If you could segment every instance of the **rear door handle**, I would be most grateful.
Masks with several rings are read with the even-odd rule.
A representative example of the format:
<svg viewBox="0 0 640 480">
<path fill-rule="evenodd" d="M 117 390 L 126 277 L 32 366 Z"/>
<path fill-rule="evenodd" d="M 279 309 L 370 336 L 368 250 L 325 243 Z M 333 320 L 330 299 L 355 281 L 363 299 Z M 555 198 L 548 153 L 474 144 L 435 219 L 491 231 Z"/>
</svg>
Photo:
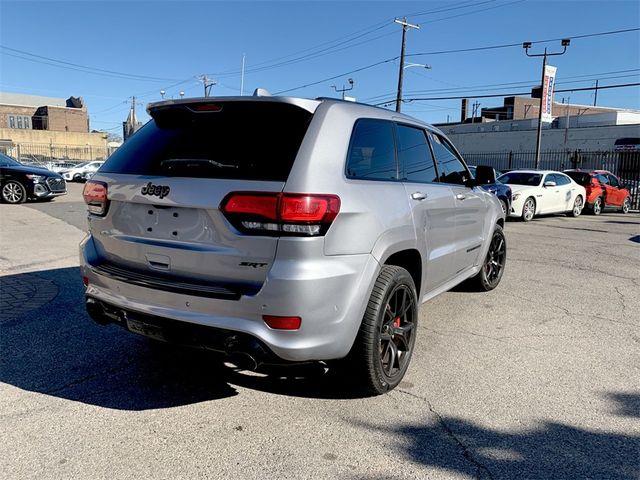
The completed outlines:
<svg viewBox="0 0 640 480">
<path fill-rule="evenodd" d="M 415 200 L 421 201 L 426 199 L 427 198 L 427 194 L 422 192 L 415 192 L 411 194 L 411 198 Z"/>
<path fill-rule="evenodd" d="M 456 195 L 456 199 L 462 201 L 466 199 L 466 195 L 461 193 L 460 193 Z"/>
</svg>

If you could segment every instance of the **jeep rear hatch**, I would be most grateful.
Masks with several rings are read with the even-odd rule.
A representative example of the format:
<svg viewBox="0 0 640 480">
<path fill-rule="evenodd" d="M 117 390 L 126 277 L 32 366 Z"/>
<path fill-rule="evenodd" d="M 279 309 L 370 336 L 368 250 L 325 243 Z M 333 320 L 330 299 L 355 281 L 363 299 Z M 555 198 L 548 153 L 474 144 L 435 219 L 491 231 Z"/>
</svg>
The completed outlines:
<svg viewBox="0 0 640 480">
<path fill-rule="evenodd" d="M 263 283 L 275 256 L 278 235 L 251 235 L 236 228 L 220 209 L 231 192 L 262 192 L 266 195 L 276 195 L 282 191 L 313 114 L 308 105 L 300 106 L 288 101 L 243 98 L 234 100 L 204 99 L 155 104 L 149 109 L 152 119 L 111 156 L 94 179 L 105 184 L 107 199 L 103 217 L 101 208 L 95 208 L 89 222 L 99 256 L 94 262 L 119 269 L 137 275 L 152 275 L 170 281 L 216 285 L 244 292 L 256 291 Z"/>
</svg>

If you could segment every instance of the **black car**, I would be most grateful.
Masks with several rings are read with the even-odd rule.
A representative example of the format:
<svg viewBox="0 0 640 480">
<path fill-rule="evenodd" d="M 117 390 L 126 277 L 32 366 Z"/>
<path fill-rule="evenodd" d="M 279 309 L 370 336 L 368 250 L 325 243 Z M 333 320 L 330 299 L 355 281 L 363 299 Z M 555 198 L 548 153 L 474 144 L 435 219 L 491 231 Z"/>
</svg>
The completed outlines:
<svg viewBox="0 0 640 480">
<path fill-rule="evenodd" d="M 496 195 L 500 201 L 503 211 L 506 215 L 510 211 L 512 199 L 512 193 L 511 188 L 507 185 L 503 184 L 499 182 L 496 182 L 491 184 L 481 185 L 481 188 L 492 193 Z M 476 166 L 468 166 L 469 169 L 474 177 L 475 179 L 476 170 Z M 496 172 L 497 177 L 501 172 Z"/>
<path fill-rule="evenodd" d="M 24 202 L 28 199 L 41 200 L 48 200 L 60 195 L 66 194 L 66 183 L 62 176 L 44 168 L 28 166 L 20 163 L 7 155 L 0 153 L 0 198 L 2 202 L 15 204 Z"/>
</svg>

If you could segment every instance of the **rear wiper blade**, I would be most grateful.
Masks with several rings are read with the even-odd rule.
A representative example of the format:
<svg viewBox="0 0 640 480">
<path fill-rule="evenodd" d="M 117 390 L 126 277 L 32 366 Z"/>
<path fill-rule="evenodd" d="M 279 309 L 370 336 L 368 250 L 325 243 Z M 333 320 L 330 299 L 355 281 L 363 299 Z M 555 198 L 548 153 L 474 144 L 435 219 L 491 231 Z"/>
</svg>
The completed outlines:
<svg viewBox="0 0 640 480">
<path fill-rule="evenodd" d="M 204 167 L 209 166 L 219 168 L 239 168 L 238 164 L 226 164 L 210 159 L 198 159 L 180 158 L 175 159 L 168 159 L 161 162 L 161 167 L 165 168 L 180 167 Z"/>
</svg>

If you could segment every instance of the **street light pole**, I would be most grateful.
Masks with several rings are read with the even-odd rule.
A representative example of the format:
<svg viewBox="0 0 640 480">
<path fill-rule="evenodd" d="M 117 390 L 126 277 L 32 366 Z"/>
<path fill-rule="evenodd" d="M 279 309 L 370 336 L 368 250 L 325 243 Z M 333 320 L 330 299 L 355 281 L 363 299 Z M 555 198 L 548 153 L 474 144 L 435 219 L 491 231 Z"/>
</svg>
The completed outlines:
<svg viewBox="0 0 640 480">
<path fill-rule="evenodd" d="M 556 56 L 563 55 L 566 51 L 570 43 L 570 39 L 562 39 L 561 44 L 563 47 L 563 52 L 548 53 L 546 46 L 543 54 L 530 54 L 528 50 L 532 47 L 532 42 L 524 42 L 523 47 L 527 56 L 530 57 L 543 57 L 542 71 L 541 76 L 541 86 L 539 106 L 537 130 L 536 143 L 535 168 L 538 169 L 540 164 L 541 139 L 542 135 L 542 119 L 545 75 L 545 71 L 547 64 L 547 56 Z M 549 92 L 549 96 L 553 94 L 553 92 Z"/>
<path fill-rule="evenodd" d="M 407 20 L 405 16 L 402 20 L 395 19 L 394 22 L 395 23 L 402 25 L 402 39 L 400 61 L 398 84 L 397 92 L 396 105 L 396 112 L 401 112 L 402 90 L 403 82 L 404 62 L 406 42 L 406 33 L 409 27 L 410 28 L 418 29 L 421 28 L 417 25 L 409 24 Z"/>
</svg>

